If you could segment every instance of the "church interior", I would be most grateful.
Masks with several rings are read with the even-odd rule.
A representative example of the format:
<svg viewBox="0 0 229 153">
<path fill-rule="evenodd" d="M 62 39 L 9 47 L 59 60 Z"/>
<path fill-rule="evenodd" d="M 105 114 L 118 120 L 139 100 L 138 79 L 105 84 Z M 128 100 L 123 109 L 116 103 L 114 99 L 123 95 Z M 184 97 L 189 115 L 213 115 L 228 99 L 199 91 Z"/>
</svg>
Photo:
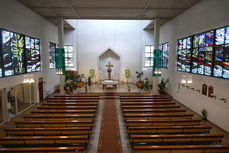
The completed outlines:
<svg viewBox="0 0 229 153">
<path fill-rule="evenodd" d="M 229 153 L 229 17 L 229 0 L 101 0 L 0 0 L 0 153 Z"/>
</svg>

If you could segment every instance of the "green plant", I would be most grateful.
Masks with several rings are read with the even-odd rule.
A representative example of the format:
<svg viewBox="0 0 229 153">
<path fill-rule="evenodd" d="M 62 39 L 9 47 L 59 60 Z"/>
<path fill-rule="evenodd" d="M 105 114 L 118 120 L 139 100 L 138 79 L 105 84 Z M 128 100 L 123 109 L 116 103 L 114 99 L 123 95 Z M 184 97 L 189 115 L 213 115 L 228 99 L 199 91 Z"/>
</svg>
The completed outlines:
<svg viewBox="0 0 229 153">
<path fill-rule="evenodd" d="M 164 93 L 164 91 L 166 84 L 169 82 L 168 78 L 165 82 L 163 77 L 162 79 L 158 85 L 159 89 L 160 94 L 161 93 Z"/>
<path fill-rule="evenodd" d="M 146 77 L 143 81 L 143 87 L 145 90 L 149 90 L 152 89 L 152 85 L 150 84 L 149 83 L 149 79 L 147 78 Z"/>
<path fill-rule="evenodd" d="M 141 77 L 145 74 L 142 72 L 137 72 L 136 70 L 137 78 L 139 79 L 139 83 L 141 81 Z"/>
<path fill-rule="evenodd" d="M 14 107 L 13 109 L 12 107 L 8 109 L 8 112 L 14 115 Z"/>
<path fill-rule="evenodd" d="M 207 120 L 207 112 L 205 108 L 204 107 L 201 111 L 202 117 L 203 120 Z"/>
<path fill-rule="evenodd" d="M 67 91 L 65 92 L 69 94 L 73 92 L 74 89 L 75 91 L 76 87 L 76 82 L 73 80 L 67 80 L 65 83 L 64 90 Z"/>
</svg>

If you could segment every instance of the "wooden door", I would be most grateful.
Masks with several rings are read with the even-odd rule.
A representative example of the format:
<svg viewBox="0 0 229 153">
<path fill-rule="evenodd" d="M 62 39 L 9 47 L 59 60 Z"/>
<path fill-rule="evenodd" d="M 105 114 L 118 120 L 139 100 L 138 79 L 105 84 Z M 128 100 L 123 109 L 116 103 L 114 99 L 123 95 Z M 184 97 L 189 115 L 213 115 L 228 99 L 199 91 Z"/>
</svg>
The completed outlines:
<svg viewBox="0 0 229 153">
<path fill-rule="evenodd" d="M 40 102 L 43 101 L 43 78 L 40 78 L 38 79 L 39 83 L 38 82 L 39 89 L 39 100 Z"/>
</svg>

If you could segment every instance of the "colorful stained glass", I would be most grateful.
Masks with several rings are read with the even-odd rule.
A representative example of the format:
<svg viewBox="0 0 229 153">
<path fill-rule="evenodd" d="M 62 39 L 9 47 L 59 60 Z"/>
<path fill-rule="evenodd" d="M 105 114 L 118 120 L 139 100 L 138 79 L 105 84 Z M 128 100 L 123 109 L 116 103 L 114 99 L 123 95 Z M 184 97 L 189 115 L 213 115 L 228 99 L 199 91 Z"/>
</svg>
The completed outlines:
<svg viewBox="0 0 229 153">
<path fill-rule="evenodd" d="M 198 49 L 193 49 L 192 56 L 192 73 L 197 73 L 198 67 Z"/>
<path fill-rule="evenodd" d="M 215 44 L 218 45 L 224 44 L 225 28 L 220 28 L 222 29 L 217 29 L 216 32 L 216 40 Z"/>
<path fill-rule="evenodd" d="M 195 48 L 199 46 L 199 35 L 195 35 L 194 37 L 193 44 L 194 49 Z"/>
<path fill-rule="evenodd" d="M 225 40 L 225 44 L 229 44 L 229 27 L 226 27 Z"/>
<path fill-rule="evenodd" d="M 54 43 L 50 42 L 49 45 L 49 67 L 52 69 L 56 67 L 55 60 L 55 50 L 57 47 L 58 46 Z"/>
<path fill-rule="evenodd" d="M 178 44 L 177 49 L 178 47 L 177 57 L 178 55 L 177 60 L 177 71 L 190 72 L 191 64 L 191 53 L 190 49 L 192 44 L 191 43 L 191 37 L 189 37 L 182 39 L 178 40 Z"/>
<path fill-rule="evenodd" d="M 191 49 L 192 42 L 192 38 L 190 37 L 188 37 L 187 40 L 187 49 Z"/>
<path fill-rule="evenodd" d="M 161 45 L 162 55 L 162 68 L 168 68 L 168 50 L 169 46 L 168 48 L 169 44 L 170 43 L 165 43 Z"/>
<path fill-rule="evenodd" d="M 214 45 L 213 44 L 214 32 L 212 31 L 208 32 L 206 34 L 206 46 L 210 47 Z"/>
<path fill-rule="evenodd" d="M 229 76 L 229 44 L 228 44 L 226 45 L 225 46 L 224 51 L 224 55 L 223 68 L 224 66 L 223 73 L 223 78 L 227 78 L 228 80 Z"/>
<path fill-rule="evenodd" d="M 205 47 L 205 38 L 206 34 L 204 33 L 203 33 L 199 35 L 199 47 L 201 48 Z"/>
<path fill-rule="evenodd" d="M 3 60 L 4 76 L 10 76 L 14 75 L 21 74 L 25 73 L 25 68 L 24 43 L 24 36 L 20 34 L 15 33 L 4 30 L 2 30 L 2 34 L 3 50 L 2 48 Z"/>
<path fill-rule="evenodd" d="M 216 46 L 215 49 L 215 62 L 214 71 L 213 75 L 217 77 L 222 77 L 223 67 L 223 56 L 224 46 L 222 45 L 218 46 Z"/>
<path fill-rule="evenodd" d="M 27 72 L 37 72 L 41 70 L 40 57 L 40 40 L 38 39 L 33 38 L 26 36 L 25 41 L 26 39 L 26 46 L 27 68 Z"/>
<path fill-rule="evenodd" d="M 67 46 L 64 46 L 65 50 L 65 62 L 66 70 L 69 70 L 73 68 L 74 67 L 73 54 L 73 46 L 69 45 L 65 45 Z"/>
</svg>

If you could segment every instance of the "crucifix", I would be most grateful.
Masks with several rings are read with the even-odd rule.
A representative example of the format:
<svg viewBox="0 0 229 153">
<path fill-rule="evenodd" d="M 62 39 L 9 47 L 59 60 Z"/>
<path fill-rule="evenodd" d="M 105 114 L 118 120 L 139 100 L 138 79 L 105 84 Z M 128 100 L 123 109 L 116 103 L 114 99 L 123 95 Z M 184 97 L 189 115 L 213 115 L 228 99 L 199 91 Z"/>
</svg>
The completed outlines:
<svg viewBox="0 0 229 153">
<path fill-rule="evenodd" d="M 108 80 L 111 80 L 111 75 L 112 69 L 110 69 L 114 66 L 109 62 L 107 66 L 106 64 L 108 75 Z"/>
</svg>

